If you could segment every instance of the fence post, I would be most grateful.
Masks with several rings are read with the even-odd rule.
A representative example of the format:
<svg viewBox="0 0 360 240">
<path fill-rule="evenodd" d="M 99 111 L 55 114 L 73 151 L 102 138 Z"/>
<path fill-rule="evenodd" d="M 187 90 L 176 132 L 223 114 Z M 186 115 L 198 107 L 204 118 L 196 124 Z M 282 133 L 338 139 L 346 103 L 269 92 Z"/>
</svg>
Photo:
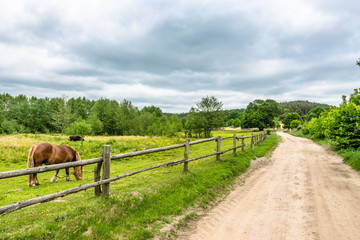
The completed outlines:
<svg viewBox="0 0 360 240">
<path fill-rule="evenodd" d="M 188 161 L 187 161 L 189 157 L 189 151 L 190 143 L 189 145 L 190 139 L 188 138 L 186 138 L 185 145 L 184 160 L 185 158 L 184 167 L 184 172 L 187 172 L 188 170 Z"/>
<path fill-rule="evenodd" d="M 103 159 L 103 169 L 102 180 L 109 179 L 110 177 L 110 171 L 111 153 L 111 147 L 110 145 L 106 145 L 104 146 Z M 107 184 L 103 184 L 102 189 L 102 197 L 104 197 L 109 194 L 109 188 L 110 184 L 108 182 Z"/>
<path fill-rule="evenodd" d="M 235 155 L 236 151 L 236 142 L 237 138 L 236 134 L 234 134 L 233 139 L 233 147 L 234 147 L 233 152 Z"/>
<path fill-rule="evenodd" d="M 245 143 L 244 142 L 244 135 L 242 135 L 242 152 L 244 152 Z"/>
<path fill-rule="evenodd" d="M 221 145 L 221 136 L 218 136 L 217 139 L 217 148 L 216 153 L 217 151 L 216 160 L 216 161 L 220 161 L 220 157 Z"/>
<path fill-rule="evenodd" d="M 254 149 L 254 136 L 252 132 L 251 139 L 251 149 Z"/>
<path fill-rule="evenodd" d="M 266 129 L 264 129 L 264 140 L 265 140 L 267 136 L 266 137 L 267 132 L 266 134 Z"/>
<path fill-rule="evenodd" d="M 94 182 L 96 182 L 100 181 L 101 175 L 100 170 L 101 172 L 101 168 L 103 161 L 99 162 L 98 162 L 95 167 L 94 172 Z M 95 186 L 94 191 L 95 189 L 95 194 L 96 196 L 100 196 L 101 194 L 101 186 L 99 185 L 100 186 Z M 101 157 L 103 157 L 103 152 L 102 150 Z"/>
</svg>

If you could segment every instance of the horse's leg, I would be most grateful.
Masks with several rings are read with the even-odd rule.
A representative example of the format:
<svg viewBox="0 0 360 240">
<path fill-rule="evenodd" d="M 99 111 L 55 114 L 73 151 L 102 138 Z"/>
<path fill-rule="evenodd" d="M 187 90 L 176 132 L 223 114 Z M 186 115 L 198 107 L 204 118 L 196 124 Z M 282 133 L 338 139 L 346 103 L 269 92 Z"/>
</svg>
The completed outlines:
<svg viewBox="0 0 360 240">
<path fill-rule="evenodd" d="M 64 169 L 66 170 L 66 181 L 71 181 L 69 174 L 69 168 Z"/>
<path fill-rule="evenodd" d="M 55 174 L 54 175 L 51 179 L 50 181 L 53 183 L 57 182 L 57 175 L 59 172 L 59 170 L 55 170 Z"/>
<path fill-rule="evenodd" d="M 33 181 L 35 185 L 40 185 L 40 184 L 37 177 L 37 173 L 33 174 Z M 35 167 L 39 167 L 42 165 L 40 164 L 35 164 Z"/>
<path fill-rule="evenodd" d="M 37 173 L 35 173 L 33 179 L 34 177 L 34 181 L 35 185 L 40 185 L 40 184 L 37 177 Z"/>
<path fill-rule="evenodd" d="M 29 174 L 29 181 L 28 185 L 31 187 L 35 186 L 34 178 L 34 174 Z"/>
</svg>

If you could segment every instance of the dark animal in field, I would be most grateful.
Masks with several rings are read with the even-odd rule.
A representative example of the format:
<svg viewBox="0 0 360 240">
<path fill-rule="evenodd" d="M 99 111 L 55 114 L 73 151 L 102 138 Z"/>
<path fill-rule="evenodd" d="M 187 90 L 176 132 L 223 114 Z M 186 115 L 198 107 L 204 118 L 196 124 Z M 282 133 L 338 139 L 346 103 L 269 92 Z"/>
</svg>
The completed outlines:
<svg viewBox="0 0 360 240">
<path fill-rule="evenodd" d="M 84 139 L 80 136 L 69 136 L 70 141 L 83 141 Z"/>
<path fill-rule="evenodd" d="M 79 153 L 73 148 L 67 145 L 63 145 L 59 146 L 47 143 L 39 143 L 41 144 L 34 145 L 30 148 L 29 152 L 27 168 L 38 167 L 44 164 L 49 165 L 68 162 L 77 161 L 81 160 Z M 74 171 L 73 173 L 76 179 L 78 180 L 82 179 L 83 166 L 78 166 L 74 167 Z M 34 174 L 30 174 L 28 184 L 31 187 L 36 185 L 40 185 L 40 184 L 37 178 L 37 173 Z M 56 182 L 57 175 L 60 170 L 55 170 L 55 175 L 52 177 L 51 182 Z M 69 168 L 66 168 L 66 181 L 71 181 L 69 174 Z"/>
</svg>

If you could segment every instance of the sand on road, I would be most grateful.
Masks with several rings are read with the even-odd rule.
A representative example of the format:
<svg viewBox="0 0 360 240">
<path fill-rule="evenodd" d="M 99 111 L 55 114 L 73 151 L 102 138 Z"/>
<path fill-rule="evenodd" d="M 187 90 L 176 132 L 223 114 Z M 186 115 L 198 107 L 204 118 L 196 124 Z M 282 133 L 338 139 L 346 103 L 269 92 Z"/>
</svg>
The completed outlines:
<svg viewBox="0 0 360 240">
<path fill-rule="evenodd" d="M 282 141 L 269 159 L 258 159 L 252 162 L 252 166 L 244 182 L 239 181 L 234 190 L 218 205 L 205 214 L 195 225 L 191 231 L 180 233 L 179 239 L 209 240 L 230 239 L 252 240 L 257 239 L 272 239 L 276 240 L 289 239 L 322 239 L 327 240 L 360 239 L 360 175 L 343 162 L 337 154 L 307 139 L 294 137 L 285 133 L 279 132 Z"/>
</svg>

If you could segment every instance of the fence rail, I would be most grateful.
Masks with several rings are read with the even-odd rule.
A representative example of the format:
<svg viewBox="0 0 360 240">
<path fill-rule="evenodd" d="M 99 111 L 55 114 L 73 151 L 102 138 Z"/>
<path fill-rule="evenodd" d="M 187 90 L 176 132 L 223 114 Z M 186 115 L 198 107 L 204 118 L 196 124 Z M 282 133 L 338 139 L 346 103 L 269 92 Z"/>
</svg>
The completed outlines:
<svg viewBox="0 0 360 240">
<path fill-rule="evenodd" d="M 243 152 L 245 146 L 244 139 L 251 138 L 250 147 L 253 149 L 255 145 L 266 139 L 266 134 L 264 130 L 264 133 L 248 136 L 237 136 L 221 138 L 221 136 L 198 140 L 190 142 L 187 138 L 185 143 L 133 152 L 114 155 L 111 155 L 111 145 L 105 145 L 101 157 L 68 163 L 65 163 L 53 165 L 4 172 L 0 172 L 0 179 L 9 178 L 36 173 L 41 173 L 61 169 L 92 164 L 96 164 L 94 172 L 94 182 L 74 188 L 28 200 L 16 203 L 6 206 L 0 208 L 0 214 L 4 215 L 22 208 L 39 203 L 50 201 L 57 198 L 62 197 L 91 188 L 95 188 L 95 195 L 100 196 L 106 196 L 109 192 L 110 183 L 121 179 L 127 177 L 143 172 L 162 167 L 166 167 L 184 164 L 184 172 L 188 172 L 188 163 L 194 161 L 212 156 L 216 156 L 216 160 L 220 161 L 220 155 L 233 150 L 234 154 L 238 148 L 242 148 Z M 110 168 L 111 160 L 138 156 L 146 154 L 170 150 L 180 148 L 185 147 L 183 159 L 173 161 L 164 163 L 119 175 L 114 177 L 110 177 Z M 208 142 L 215 141 L 217 142 L 217 148 L 216 152 L 196 157 L 189 159 L 189 147 L 192 145 Z M 225 150 L 221 151 L 221 141 L 231 138 L 233 138 L 233 147 Z M 241 145 L 237 146 L 236 142 L 241 138 L 242 142 Z M 101 178 L 101 168 L 102 170 L 102 181 Z"/>
</svg>

